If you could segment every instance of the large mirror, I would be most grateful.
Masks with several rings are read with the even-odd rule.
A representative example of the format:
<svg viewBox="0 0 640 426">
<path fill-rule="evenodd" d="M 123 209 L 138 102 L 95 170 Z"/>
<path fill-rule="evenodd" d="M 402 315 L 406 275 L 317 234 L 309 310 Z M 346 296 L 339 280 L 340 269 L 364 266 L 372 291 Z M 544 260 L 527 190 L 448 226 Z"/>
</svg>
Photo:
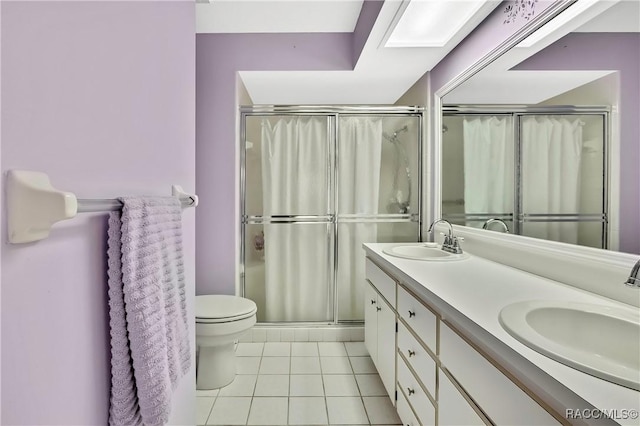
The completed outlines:
<svg viewBox="0 0 640 426">
<path fill-rule="evenodd" d="M 640 1 L 593 1 L 590 9 L 580 0 L 442 98 L 441 191 L 441 214 L 453 224 L 586 246 L 640 253 Z"/>
</svg>

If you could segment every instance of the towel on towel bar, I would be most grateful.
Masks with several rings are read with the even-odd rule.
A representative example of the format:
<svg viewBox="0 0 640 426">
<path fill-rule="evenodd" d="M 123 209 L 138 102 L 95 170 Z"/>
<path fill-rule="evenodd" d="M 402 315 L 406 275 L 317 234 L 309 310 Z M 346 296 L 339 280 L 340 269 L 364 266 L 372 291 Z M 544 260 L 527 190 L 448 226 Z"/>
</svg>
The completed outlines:
<svg viewBox="0 0 640 426">
<path fill-rule="evenodd" d="M 168 422 L 171 406 L 171 397 L 179 379 L 190 369 L 191 361 L 187 314 L 182 246 L 181 205 L 176 197 L 126 197 L 120 199 L 124 204 L 122 212 L 110 212 L 108 235 L 108 275 L 111 340 L 111 394 L 109 414 L 109 425 L 162 425 Z"/>
</svg>

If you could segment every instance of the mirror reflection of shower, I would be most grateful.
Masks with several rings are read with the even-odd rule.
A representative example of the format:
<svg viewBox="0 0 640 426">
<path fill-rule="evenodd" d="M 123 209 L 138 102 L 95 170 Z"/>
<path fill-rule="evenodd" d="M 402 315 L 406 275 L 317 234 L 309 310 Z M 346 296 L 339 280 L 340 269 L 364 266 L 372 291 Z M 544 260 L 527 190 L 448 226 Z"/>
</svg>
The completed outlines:
<svg viewBox="0 0 640 426">
<path fill-rule="evenodd" d="M 396 213 L 405 214 L 410 214 L 411 188 L 411 174 L 410 165 L 406 150 L 399 138 L 400 133 L 408 131 L 408 125 L 404 126 L 395 130 L 390 136 L 387 132 L 383 132 L 383 138 L 394 146 L 396 155 L 395 158 L 395 170 L 393 180 L 392 192 L 387 205 L 387 212 L 392 214 Z M 406 189 L 406 197 L 400 186 L 400 179 L 405 179 Z"/>
</svg>

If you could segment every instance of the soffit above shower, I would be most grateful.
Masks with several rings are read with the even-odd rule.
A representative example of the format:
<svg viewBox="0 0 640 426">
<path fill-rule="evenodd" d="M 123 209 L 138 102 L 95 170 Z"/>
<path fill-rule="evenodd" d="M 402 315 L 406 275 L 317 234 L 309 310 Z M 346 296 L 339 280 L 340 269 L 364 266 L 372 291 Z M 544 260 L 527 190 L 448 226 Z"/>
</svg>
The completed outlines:
<svg viewBox="0 0 640 426">
<path fill-rule="evenodd" d="M 354 31 L 364 0 L 308 0 L 302 1 L 280 0 L 213 0 L 196 3 L 196 33 L 267 33 L 316 32 L 342 32 L 349 33 Z"/>
<path fill-rule="evenodd" d="M 445 45 L 430 47 L 385 47 L 386 42 L 410 0 L 387 0 L 381 3 L 376 0 L 359 1 L 351 0 L 298 0 L 281 1 L 211 0 L 211 4 L 197 4 L 197 32 L 237 33 L 242 32 L 254 33 L 267 32 L 275 33 L 310 32 L 322 33 L 341 32 L 353 33 L 355 37 L 343 39 L 355 45 L 358 35 L 360 12 L 366 17 L 366 3 L 382 4 L 371 27 L 365 34 L 366 40 L 360 54 L 356 52 L 352 70 L 295 71 L 237 70 L 254 104 L 393 104 L 417 81 L 440 61 L 490 13 L 500 4 L 500 0 L 488 0 L 468 19 Z M 218 7 L 217 17 L 212 7 Z M 212 24 L 214 18 L 218 24 Z"/>
</svg>

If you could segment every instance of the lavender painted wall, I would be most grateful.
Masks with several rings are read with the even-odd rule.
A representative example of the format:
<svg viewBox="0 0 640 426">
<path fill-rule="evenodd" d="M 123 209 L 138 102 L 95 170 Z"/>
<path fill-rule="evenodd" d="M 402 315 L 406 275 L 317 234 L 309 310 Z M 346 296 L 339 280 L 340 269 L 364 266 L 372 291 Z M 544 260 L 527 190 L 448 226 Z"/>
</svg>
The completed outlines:
<svg viewBox="0 0 640 426">
<path fill-rule="evenodd" d="M 195 12 L 193 2 L 44 2 L 4 2 L 2 13 L 2 174 L 13 167 L 48 172 L 55 187 L 75 192 L 81 198 L 113 197 L 128 194 L 169 194 L 171 183 L 182 184 L 187 191 L 195 189 Z M 105 250 L 106 214 L 81 214 L 77 218 L 55 226 L 48 240 L 22 245 L 6 245 L 6 224 L 2 221 L 2 322 L 2 424 L 107 424 L 110 381 L 109 334 L 107 305 Z M 195 368 L 174 393 L 172 424 L 195 424 Z M 194 294 L 195 244 L 195 211 L 185 210 L 183 225 L 188 285 L 187 294 Z M 193 298 L 188 301 L 189 315 L 193 317 Z"/>
<path fill-rule="evenodd" d="M 619 114 L 620 118 L 620 231 L 620 251 L 631 253 L 640 253 L 640 167 L 640 123 L 638 119 L 640 115 L 640 33 L 571 33 L 519 64 L 515 69 L 522 70 L 619 70 L 620 88 Z"/>
<path fill-rule="evenodd" d="M 355 67 L 377 18 L 384 3 L 384 0 L 368 0 L 363 2 L 362 8 L 355 27 L 353 35 L 353 66 Z"/>
<path fill-rule="evenodd" d="M 515 20 L 509 23 L 504 22 L 507 15 L 504 10 L 509 6 L 515 7 L 519 1 L 507 0 L 498 5 L 489 16 L 468 35 L 462 42 L 431 70 L 430 75 L 431 85 L 433 92 L 437 92 L 440 88 L 466 70 L 527 25 L 530 21 L 518 15 Z M 539 0 L 535 5 L 534 17 L 539 16 L 545 9 L 553 4 L 555 0 Z"/>
<path fill-rule="evenodd" d="M 196 152 L 197 191 L 201 199 L 197 217 L 197 253 L 196 294 L 234 294 L 236 277 L 236 240 L 238 233 L 236 195 L 237 164 L 236 155 L 236 115 L 237 111 L 236 90 L 237 71 L 268 70 L 344 70 L 353 69 L 353 41 L 351 33 L 331 34 L 299 34 L 197 34 L 196 41 Z"/>
</svg>

